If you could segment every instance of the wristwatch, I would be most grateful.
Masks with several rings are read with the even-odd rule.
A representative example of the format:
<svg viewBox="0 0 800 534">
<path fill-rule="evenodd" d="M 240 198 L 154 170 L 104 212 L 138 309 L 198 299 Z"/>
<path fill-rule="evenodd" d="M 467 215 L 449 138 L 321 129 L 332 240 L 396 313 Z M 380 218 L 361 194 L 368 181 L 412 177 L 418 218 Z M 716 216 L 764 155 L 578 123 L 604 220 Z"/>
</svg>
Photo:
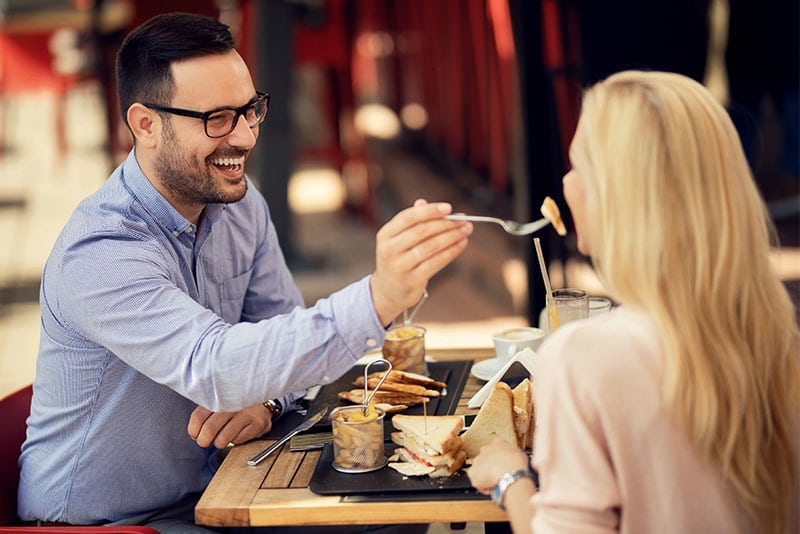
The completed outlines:
<svg viewBox="0 0 800 534">
<path fill-rule="evenodd" d="M 493 489 L 491 494 L 491 498 L 494 503 L 498 505 L 501 509 L 505 509 L 503 502 L 506 491 L 510 486 L 522 478 L 527 478 L 534 479 L 534 473 L 529 469 L 519 469 L 502 475 Z"/>
<path fill-rule="evenodd" d="M 274 400 L 269 400 L 262 403 L 263 406 L 270 412 L 272 416 L 272 420 L 277 419 L 281 415 L 283 407 L 278 399 L 272 399 Z"/>
</svg>

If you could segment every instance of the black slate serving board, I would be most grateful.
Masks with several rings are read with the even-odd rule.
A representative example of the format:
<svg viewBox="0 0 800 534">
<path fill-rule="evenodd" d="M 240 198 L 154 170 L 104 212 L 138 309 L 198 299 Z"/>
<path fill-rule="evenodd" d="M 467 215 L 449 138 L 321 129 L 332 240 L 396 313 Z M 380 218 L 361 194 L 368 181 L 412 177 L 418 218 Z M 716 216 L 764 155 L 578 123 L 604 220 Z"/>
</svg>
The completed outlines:
<svg viewBox="0 0 800 534">
<path fill-rule="evenodd" d="M 455 412 L 462 392 L 468 378 L 472 364 L 472 361 L 454 361 L 452 362 L 428 362 L 428 373 L 432 378 L 446 383 L 447 387 L 440 397 L 434 397 L 427 405 L 426 410 L 429 415 L 449 415 Z M 352 404 L 338 399 L 337 392 L 357 388 L 352 384 L 356 378 L 363 375 L 364 365 L 357 365 L 334 382 L 322 387 L 314 400 L 310 402 L 308 413 L 312 413 L 319 407 L 327 405 L 331 410 L 338 406 L 347 406 Z M 267 439 L 279 439 L 303 421 L 306 416 L 294 411 L 284 415 L 278 420 L 269 433 L 263 436 Z M 306 433 L 329 432 L 331 427 L 329 418 L 325 417 Z M 423 407 L 420 405 L 410 407 L 401 413 L 409 415 L 423 415 Z M 386 417 L 384 427 L 385 439 L 389 441 L 389 435 L 393 430 L 390 422 L 391 414 Z"/>
<path fill-rule="evenodd" d="M 355 474 L 341 473 L 332 467 L 333 453 L 333 445 L 329 443 L 325 445 L 309 484 L 309 489 L 315 493 L 323 495 L 339 495 L 351 500 L 433 500 L 488 499 L 489 497 L 478 493 L 471 485 L 468 477 L 464 470 L 460 470 L 451 477 L 435 479 L 425 476 L 413 477 L 405 476 L 388 467 L 366 473 Z M 451 373 L 460 377 L 454 381 L 453 386 L 458 385 L 457 394 L 450 392 L 452 378 L 445 380 L 448 384 L 448 393 L 455 401 L 451 406 L 446 403 L 436 408 L 435 415 L 447 415 L 454 412 L 470 370 L 471 364 L 462 368 L 450 369 Z M 530 374 L 523 366 L 515 363 L 508 370 L 501 379 L 513 387 Z M 397 446 L 390 442 L 388 432 L 384 451 L 388 458 Z M 467 416 L 466 423 L 470 425 L 475 416 Z M 388 421 L 384 428 L 391 431 L 391 425 Z M 460 365 L 469 362 L 453 362 Z M 538 475 L 534 481 L 538 487 Z"/>
</svg>

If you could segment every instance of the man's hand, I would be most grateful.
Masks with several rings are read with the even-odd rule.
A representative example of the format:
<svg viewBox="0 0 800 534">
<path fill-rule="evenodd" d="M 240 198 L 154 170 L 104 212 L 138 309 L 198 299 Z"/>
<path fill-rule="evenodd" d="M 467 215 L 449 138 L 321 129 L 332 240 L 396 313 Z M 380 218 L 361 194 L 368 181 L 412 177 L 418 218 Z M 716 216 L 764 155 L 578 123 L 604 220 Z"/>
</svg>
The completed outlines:
<svg viewBox="0 0 800 534">
<path fill-rule="evenodd" d="M 445 220 L 443 216 L 452 212 L 452 206 L 447 203 L 429 203 L 419 198 L 412 207 L 400 212 L 379 230 L 376 237 L 376 269 L 372 276 L 370 288 L 375 309 L 382 324 L 388 325 L 405 309 L 411 307 L 419 301 L 431 277 L 463 252 L 467 245 L 467 237 L 474 231 L 470 222 Z"/>
<path fill-rule="evenodd" d="M 238 412 L 213 412 L 198 406 L 191 414 L 187 429 L 190 436 L 202 447 L 207 447 L 212 444 L 219 449 L 226 447 L 229 443 L 241 444 L 258 437 L 269 431 L 272 426 L 271 413 L 263 405 L 259 404 Z"/>
</svg>

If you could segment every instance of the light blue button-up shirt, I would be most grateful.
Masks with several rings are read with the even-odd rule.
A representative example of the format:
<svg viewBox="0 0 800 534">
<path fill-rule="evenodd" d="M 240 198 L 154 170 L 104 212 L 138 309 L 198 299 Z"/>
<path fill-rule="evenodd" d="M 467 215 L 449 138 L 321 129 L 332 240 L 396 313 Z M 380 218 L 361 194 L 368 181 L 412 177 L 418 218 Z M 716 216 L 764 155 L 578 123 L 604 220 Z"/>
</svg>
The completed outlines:
<svg viewBox="0 0 800 534">
<path fill-rule="evenodd" d="M 41 337 L 27 438 L 22 450 L 19 510 L 20 518 L 87 524 L 117 520 L 174 503 L 187 494 L 204 490 L 212 475 L 209 459 L 214 450 L 200 448 L 187 434 L 188 417 L 198 404 L 217 412 L 239 410 L 273 398 L 282 398 L 287 406 L 307 387 L 330 382 L 348 370 L 361 355 L 382 343 L 384 332 L 372 304 L 367 276 L 307 309 L 284 261 L 264 198 L 249 181 L 247 195 L 237 203 L 208 205 L 197 227 L 189 223 L 164 199 L 141 172 L 133 151 L 102 188 L 78 206 L 55 243 L 43 273 L 41 292 Z"/>
</svg>

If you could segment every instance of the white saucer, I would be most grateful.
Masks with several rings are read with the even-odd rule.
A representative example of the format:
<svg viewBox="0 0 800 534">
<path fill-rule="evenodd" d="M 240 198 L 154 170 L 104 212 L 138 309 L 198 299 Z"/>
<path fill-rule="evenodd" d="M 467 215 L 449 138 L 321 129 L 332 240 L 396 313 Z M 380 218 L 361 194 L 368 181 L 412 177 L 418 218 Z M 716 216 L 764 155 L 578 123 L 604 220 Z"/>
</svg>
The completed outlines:
<svg viewBox="0 0 800 534">
<path fill-rule="evenodd" d="M 492 359 L 483 360 L 474 364 L 471 369 L 471 374 L 477 378 L 488 382 L 504 365 L 496 358 L 490 358 Z"/>
</svg>

